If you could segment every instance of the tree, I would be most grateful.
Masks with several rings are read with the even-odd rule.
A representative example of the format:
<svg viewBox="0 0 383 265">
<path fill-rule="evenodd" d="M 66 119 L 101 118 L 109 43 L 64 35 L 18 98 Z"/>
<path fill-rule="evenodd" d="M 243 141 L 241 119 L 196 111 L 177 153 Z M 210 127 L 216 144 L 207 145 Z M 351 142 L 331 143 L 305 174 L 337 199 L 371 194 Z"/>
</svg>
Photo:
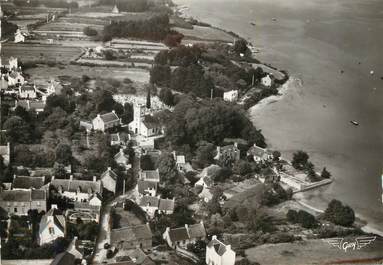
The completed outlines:
<svg viewBox="0 0 383 265">
<path fill-rule="evenodd" d="M 335 224 L 345 226 L 350 226 L 354 223 L 355 219 L 355 214 L 352 208 L 346 205 L 343 205 L 339 200 L 333 199 L 329 204 L 324 214 L 324 218 L 329 221 Z"/>
<path fill-rule="evenodd" d="M 240 39 L 235 41 L 233 49 L 235 53 L 240 54 L 240 53 L 244 54 L 246 53 L 248 49 L 247 45 L 247 41 L 243 39 Z"/>
<path fill-rule="evenodd" d="M 299 151 L 295 153 L 294 152 L 293 157 L 292 164 L 294 168 L 301 170 L 304 169 L 308 161 L 309 157 L 309 156 L 306 152 L 302 151 Z"/>
<path fill-rule="evenodd" d="M 112 60 L 116 59 L 116 58 L 113 51 L 111 50 L 105 50 L 104 52 L 104 56 L 106 60 Z"/>
<path fill-rule="evenodd" d="M 151 108 L 151 92 L 149 87 L 147 91 L 146 104 L 146 108 L 149 109 Z"/>
<path fill-rule="evenodd" d="M 152 84 L 156 84 L 160 86 L 168 86 L 170 82 L 171 76 L 171 70 L 169 65 L 165 65 L 157 64 L 151 69 L 150 74 L 150 81 Z"/>
<path fill-rule="evenodd" d="M 174 96 L 171 90 L 167 88 L 162 88 L 159 94 L 159 96 L 160 100 L 165 104 L 169 106 L 174 106 Z"/>
<path fill-rule="evenodd" d="M 12 117 L 8 118 L 4 124 L 3 129 L 6 130 L 6 136 L 8 140 L 9 141 L 15 143 L 30 143 L 32 139 L 31 138 L 31 132 L 30 128 L 26 122 L 21 118 L 18 116 L 10 116 Z"/>
<path fill-rule="evenodd" d="M 127 102 L 127 103 L 124 104 L 124 110 L 122 115 L 120 115 L 120 116 L 122 123 L 126 124 L 130 123 L 133 119 L 133 108 L 132 104 L 131 104 Z"/>
<path fill-rule="evenodd" d="M 150 156 L 151 155 L 142 155 L 140 158 L 140 166 L 142 170 L 154 170 L 155 168 L 154 162 L 152 160 Z"/>
<path fill-rule="evenodd" d="M 272 156 L 273 154 L 273 160 L 275 161 L 279 161 L 281 156 L 281 152 L 277 151 L 273 151 Z"/>
<path fill-rule="evenodd" d="M 331 173 L 325 168 L 327 167 L 324 167 L 321 174 L 321 177 L 327 179 L 331 177 Z"/>
<path fill-rule="evenodd" d="M 251 163 L 248 162 L 243 160 L 236 161 L 233 167 L 233 171 L 237 174 L 241 175 L 245 175 L 251 173 L 252 171 Z"/>
<path fill-rule="evenodd" d="M 60 178 L 64 178 L 67 174 L 66 170 L 64 165 L 59 163 L 56 163 L 53 168 L 53 175 L 56 177 Z"/>
<path fill-rule="evenodd" d="M 301 224 L 303 228 L 314 228 L 317 226 L 317 222 L 314 216 L 311 214 L 303 210 L 299 210 L 296 217 L 297 218 L 297 222 Z"/>
<path fill-rule="evenodd" d="M 295 210 L 290 209 L 290 211 L 289 209 L 286 215 L 287 220 L 292 223 L 297 223 L 298 221 L 298 212 Z"/>
<path fill-rule="evenodd" d="M 66 144 L 59 144 L 56 149 L 55 158 L 56 162 L 66 165 L 70 165 L 72 161 L 72 151 L 70 146 Z"/>
<path fill-rule="evenodd" d="M 209 143 L 201 143 L 196 152 L 196 161 L 201 168 L 205 167 L 213 163 L 214 161 L 214 154 L 216 150 L 216 148 L 213 144 Z"/>
<path fill-rule="evenodd" d="M 161 181 L 164 181 L 168 183 L 174 183 L 177 181 L 178 177 L 178 172 L 175 160 L 172 154 L 170 153 L 162 153 L 159 158 L 157 164 L 157 168 L 158 168 L 161 179 Z"/>
</svg>

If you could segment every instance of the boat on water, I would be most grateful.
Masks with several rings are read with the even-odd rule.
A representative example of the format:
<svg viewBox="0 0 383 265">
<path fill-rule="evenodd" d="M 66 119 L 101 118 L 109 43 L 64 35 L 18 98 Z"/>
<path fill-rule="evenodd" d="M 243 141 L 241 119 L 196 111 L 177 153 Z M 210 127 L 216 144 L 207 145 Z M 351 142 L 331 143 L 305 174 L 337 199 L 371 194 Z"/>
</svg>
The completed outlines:
<svg viewBox="0 0 383 265">
<path fill-rule="evenodd" d="M 352 120 L 351 119 L 350 123 L 356 126 L 360 125 L 359 124 L 359 122 Z"/>
<path fill-rule="evenodd" d="M 250 25 L 255 26 L 256 26 L 256 25 L 255 21 L 250 21 Z"/>
</svg>

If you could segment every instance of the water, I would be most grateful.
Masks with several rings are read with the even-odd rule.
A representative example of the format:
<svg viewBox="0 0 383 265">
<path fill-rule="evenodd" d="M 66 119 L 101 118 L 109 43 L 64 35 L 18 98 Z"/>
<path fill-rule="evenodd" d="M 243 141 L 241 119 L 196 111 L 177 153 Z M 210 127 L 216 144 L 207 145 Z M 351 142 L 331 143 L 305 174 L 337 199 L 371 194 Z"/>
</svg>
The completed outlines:
<svg viewBox="0 0 383 265">
<path fill-rule="evenodd" d="M 383 1 L 378 0 L 197 0 L 176 0 L 176 4 L 189 6 L 187 14 L 216 26 L 236 32 L 250 41 L 262 51 L 256 58 L 289 72 L 293 79 L 284 95 L 278 101 L 272 100 L 251 109 L 250 113 L 256 126 L 262 129 L 270 147 L 278 149 L 289 158 L 298 148 L 307 151 L 319 170 L 325 165 L 336 179 L 333 184 L 318 191 L 306 193 L 306 198 L 313 206 L 324 207 L 330 199 L 337 198 L 351 206 L 374 227 L 383 229 L 383 206 L 381 202 L 381 187 L 380 178 L 383 162 L 383 139 L 382 135 L 383 123 L 383 79 Z M 357 120 L 361 126 L 351 125 L 350 120 Z M 257 22 L 255 27 L 249 25 L 250 20 Z M 372 76 L 368 73 L 372 70 L 376 73 Z"/>
</svg>

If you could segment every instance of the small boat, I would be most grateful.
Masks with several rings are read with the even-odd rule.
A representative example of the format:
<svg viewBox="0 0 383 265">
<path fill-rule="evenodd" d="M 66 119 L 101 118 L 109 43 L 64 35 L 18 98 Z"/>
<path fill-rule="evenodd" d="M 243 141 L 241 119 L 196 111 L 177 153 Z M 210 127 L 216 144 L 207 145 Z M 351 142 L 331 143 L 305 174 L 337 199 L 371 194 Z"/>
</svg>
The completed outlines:
<svg viewBox="0 0 383 265">
<path fill-rule="evenodd" d="M 277 21 L 277 18 L 272 18 L 272 21 Z"/>
<path fill-rule="evenodd" d="M 370 75 L 374 75 L 374 71 L 372 69 L 370 72 Z"/>
<path fill-rule="evenodd" d="M 343 74 L 344 72 L 344 70 L 341 70 L 340 73 Z"/>
<path fill-rule="evenodd" d="M 357 126 L 360 124 L 356 121 L 352 120 L 349 122 L 356 126 Z"/>
<path fill-rule="evenodd" d="M 256 23 L 253 21 L 252 21 L 249 23 L 253 26 L 256 26 Z"/>
</svg>

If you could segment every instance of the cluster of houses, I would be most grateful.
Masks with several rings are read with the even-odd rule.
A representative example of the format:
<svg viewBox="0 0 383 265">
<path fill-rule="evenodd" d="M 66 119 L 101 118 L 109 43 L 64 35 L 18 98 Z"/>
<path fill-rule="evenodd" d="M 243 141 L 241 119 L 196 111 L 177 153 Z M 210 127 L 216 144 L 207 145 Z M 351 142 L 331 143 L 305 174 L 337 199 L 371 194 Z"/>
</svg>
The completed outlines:
<svg viewBox="0 0 383 265">
<path fill-rule="evenodd" d="M 18 106 L 24 107 L 27 111 L 32 110 L 38 113 L 42 112 L 46 104 L 47 97 L 55 93 L 59 94 L 62 88 L 61 84 L 53 79 L 43 83 L 39 84 L 33 83 L 33 84 L 26 81 L 22 72 L 22 70 L 18 63 L 18 58 L 10 57 L 8 65 L 2 65 L 2 71 L 0 79 L 0 90 L 4 95 L 8 95 L 13 96 L 16 100 L 14 109 Z"/>
</svg>

